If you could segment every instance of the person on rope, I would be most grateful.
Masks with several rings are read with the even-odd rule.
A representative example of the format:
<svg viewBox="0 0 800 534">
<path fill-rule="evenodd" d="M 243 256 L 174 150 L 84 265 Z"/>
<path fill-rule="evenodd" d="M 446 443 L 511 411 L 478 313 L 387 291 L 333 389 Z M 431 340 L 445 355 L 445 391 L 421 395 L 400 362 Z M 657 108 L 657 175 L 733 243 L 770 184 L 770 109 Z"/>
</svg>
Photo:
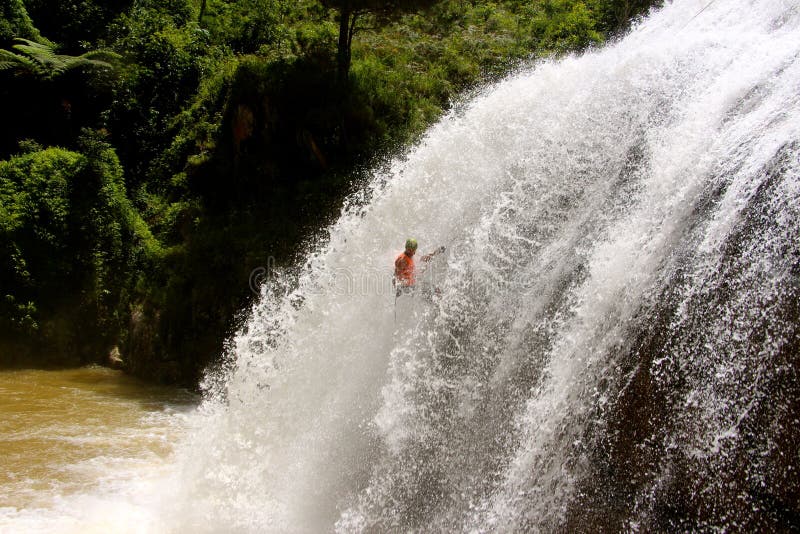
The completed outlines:
<svg viewBox="0 0 800 534">
<path fill-rule="evenodd" d="M 394 263 L 394 272 L 393 285 L 396 290 L 396 296 L 400 296 L 403 292 L 409 292 L 414 289 L 416 281 L 415 276 L 416 276 L 414 256 L 418 247 L 417 240 L 410 238 L 406 240 L 404 251 L 397 256 Z M 421 257 L 421 261 L 427 263 L 436 255 L 445 251 L 445 247 L 442 246 L 434 251 Z"/>
</svg>

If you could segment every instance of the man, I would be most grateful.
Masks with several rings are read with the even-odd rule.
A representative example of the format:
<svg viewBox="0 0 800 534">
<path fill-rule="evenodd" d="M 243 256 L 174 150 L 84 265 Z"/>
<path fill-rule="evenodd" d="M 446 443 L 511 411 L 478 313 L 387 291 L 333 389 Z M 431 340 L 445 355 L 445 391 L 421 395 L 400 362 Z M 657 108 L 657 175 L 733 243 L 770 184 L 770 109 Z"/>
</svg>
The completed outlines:
<svg viewBox="0 0 800 534">
<path fill-rule="evenodd" d="M 396 296 L 400 296 L 404 292 L 410 292 L 415 287 L 415 263 L 413 258 L 418 247 L 417 241 L 412 238 L 408 238 L 405 244 L 405 250 L 396 257 L 394 273 L 393 284 L 397 291 Z M 433 252 L 420 257 L 422 262 L 429 262 L 436 254 L 446 251 L 444 245 Z"/>
</svg>

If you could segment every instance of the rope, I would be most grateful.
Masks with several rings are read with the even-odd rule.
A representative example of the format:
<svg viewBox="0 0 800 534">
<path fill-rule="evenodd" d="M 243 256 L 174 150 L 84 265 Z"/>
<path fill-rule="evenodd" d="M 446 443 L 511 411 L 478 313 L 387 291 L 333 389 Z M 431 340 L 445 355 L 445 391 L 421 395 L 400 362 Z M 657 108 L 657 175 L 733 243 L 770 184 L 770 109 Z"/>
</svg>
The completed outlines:
<svg viewBox="0 0 800 534">
<path fill-rule="evenodd" d="M 685 28 L 694 20 L 701 14 L 717 0 L 711 0 L 705 6 L 690 19 L 681 27 L 681 31 Z"/>
</svg>

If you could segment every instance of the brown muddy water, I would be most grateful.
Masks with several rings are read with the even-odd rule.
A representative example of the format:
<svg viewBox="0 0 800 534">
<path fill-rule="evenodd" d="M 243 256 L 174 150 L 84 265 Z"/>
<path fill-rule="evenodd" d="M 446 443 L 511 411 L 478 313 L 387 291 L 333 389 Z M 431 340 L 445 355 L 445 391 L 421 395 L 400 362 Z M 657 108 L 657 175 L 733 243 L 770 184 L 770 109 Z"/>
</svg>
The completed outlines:
<svg viewBox="0 0 800 534">
<path fill-rule="evenodd" d="M 148 484 L 159 484 L 171 466 L 174 448 L 184 433 L 187 416 L 196 408 L 199 398 L 185 390 L 147 385 L 116 370 L 93 366 L 66 370 L 0 370 L 0 532 L 47 532 L 148 531 L 137 511 L 147 508 Z"/>
</svg>

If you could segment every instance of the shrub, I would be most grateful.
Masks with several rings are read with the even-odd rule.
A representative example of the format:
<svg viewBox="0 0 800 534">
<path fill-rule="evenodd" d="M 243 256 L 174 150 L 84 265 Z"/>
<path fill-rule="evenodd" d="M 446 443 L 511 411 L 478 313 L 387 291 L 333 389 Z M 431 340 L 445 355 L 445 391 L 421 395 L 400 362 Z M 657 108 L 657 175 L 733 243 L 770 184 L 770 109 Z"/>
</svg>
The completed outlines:
<svg viewBox="0 0 800 534">
<path fill-rule="evenodd" d="M 37 336 L 32 342 L 41 349 L 52 348 L 89 359 L 100 355 L 92 349 L 112 342 L 118 336 L 122 312 L 138 272 L 160 253 L 160 248 L 126 196 L 119 162 L 113 150 L 95 136 L 83 136 L 83 154 L 54 147 L 16 156 L 0 163 L 0 245 L 4 252 L 0 258 L 0 280 L 4 289 L 0 309 L 0 334 L 6 337 Z M 93 343 L 86 342 L 90 332 L 95 338 Z"/>
</svg>

